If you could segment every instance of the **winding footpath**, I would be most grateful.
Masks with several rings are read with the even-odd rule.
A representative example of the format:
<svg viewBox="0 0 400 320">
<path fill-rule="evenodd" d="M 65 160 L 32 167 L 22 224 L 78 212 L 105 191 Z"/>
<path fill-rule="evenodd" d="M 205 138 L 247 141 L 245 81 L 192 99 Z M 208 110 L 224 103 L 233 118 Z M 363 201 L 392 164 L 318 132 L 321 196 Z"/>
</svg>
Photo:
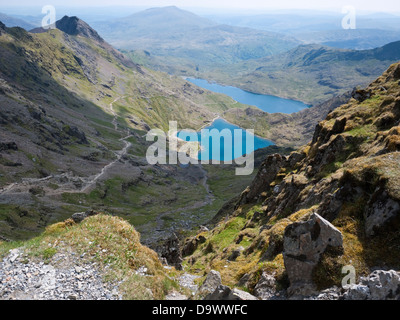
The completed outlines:
<svg viewBox="0 0 400 320">
<path fill-rule="evenodd" d="M 132 136 L 128 130 L 127 135 L 118 140 L 124 143 L 124 147 L 118 151 L 112 151 L 116 158 L 102 167 L 100 171 L 96 175 L 89 177 L 84 177 L 74 176 L 69 173 L 65 173 L 54 175 L 50 175 L 43 178 L 23 178 L 21 182 L 16 182 L 2 188 L 0 188 L 0 196 L 15 194 L 23 192 L 28 192 L 29 188 L 40 186 L 40 183 L 53 180 L 60 187 L 54 190 L 50 189 L 46 190 L 46 196 L 56 196 L 65 193 L 90 193 L 100 179 L 105 177 L 110 170 L 127 154 L 129 149 L 133 145 L 127 140 Z M 199 184 L 203 186 L 205 190 L 205 194 L 204 198 L 179 209 L 179 212 L 186 212 L 195 210 L 206 206 L 212 204 L 215 198 L 208 184 L 208 174 L 200 163 L 198 166 L 202 174 L 199 180 Z M 118 123 L 118 116 L 114 109 L 114 104 L 126 96 L 120 96 L 110 103 L 108 108 L 113 117 L 111 122 L 117 132 L 121 133 Z M 176 211 L 172 211 L 167 208 L 165 212 L 160 212 L 156 219 L 157 230 L 169 231 L 165 228 L 165 222 L 163 217 L 176 213 Z M 57 201 L 55 198 L 53 201 Z"/>
<path fill-rule="evenodd" d="M 126 140 L 133 136 L 129 133 L 128 135 L 118 140 L 124 142 L 125 146 L 119 151 L 113 152 L 117 158 L 103 167 L 99 173 L 93 177 L 88 178 L 86 177 L 75 177 L 76 179 L 80 179 L 84 181 L 84 185 L 80 190 L 76 190 L 76 188 L 70 190 L 67 188 L 63 187 L 51 193 L 55 194 L 67 192 L 74 193 L 85 193 L 89 192 L 91 188 L 99 179 L 105 175 L 107 171 L 111 168 L 125 156 L 132 144 Z M 42 178 L 25 178 L 21 180 L 23 181 L 18 183 L 16 182 L 11 184 L 0 189 L 0 195 L 4 195 L 12 192 L 16 189 L 22 187 L 26 189 L 32 186 L 37 186 L 38 183 L 49 180 L 53 178 L 58 178 L 63 177 L 68 175 L 63 174 L 61 175 L 52 175 Z M 117 113 L 113 110 L 113 104 L 125 97 L 123 96 L 117 98 L 109 104 L 109 109 L 113 116 L 112 125 L 113 123 L 115 131 L 119 131 L 117 117 L 118 117 Z"/>
<path fill-rule="evenodd" d="M 123 141 L 125 144 L 124 148 L 118 152 L 114 152 L 118 158 L 108 164 L 102 168 L 101 172 L 92 178 L 91 179 L 80 191 L 81 193 L 85 193 L 89 191 L 90 189 L 99 179 L 100 178 L 106 174 L 106 172 L 118 162 L 122 159 L 122 157 L 126 155 L 128 151 L 132 144 L 128 141 L 126 140 L 133 136 L 130 134 L 120 139 L 119 140 L 119 141 Z M 116 131 L 119 131 L 117 118 L 118 116 L 116 112 L 115 112 L 113 108 L 113 104 L 124 97 L 125 96 L 122 96 L 117 98 L 112 102 L 110 103 L 109 108 L 110 112 L 114 115 L 112 122 Z"/>
</svg>

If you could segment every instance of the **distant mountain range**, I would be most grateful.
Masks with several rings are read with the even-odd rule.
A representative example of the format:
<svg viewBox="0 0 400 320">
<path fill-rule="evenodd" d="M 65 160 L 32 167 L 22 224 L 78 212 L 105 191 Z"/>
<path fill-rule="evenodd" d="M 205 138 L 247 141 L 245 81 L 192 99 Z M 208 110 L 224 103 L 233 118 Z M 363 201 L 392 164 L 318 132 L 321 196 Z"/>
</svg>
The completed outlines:
<svg viewBox="0 0 400 320">
<path fill-rule="evenodd" d="M 212 14 L 203 12 L 202 16 L 172 6 L 168 7 L 153 8 L 142 11 L 120 18 L 115 17 L 131 10 L 139 10 L 139 8 L 120 7 L 110 10 L 95 8 L 79 8 L 79 16 L 84 15 L 86 20 L 90 22 L 109 42 L 121 49 L 146 50 L 154 54 L 151 49 L 155 48 L 154 44 L 161 45 L 155 40 L 157 34 L 167 40 L 172 31 L 177 35 L 176 39 L 180 39 L 182 33 L 194 32 L 193 35 L 196 39 L 199 29 L 222 25 L 282 34 L 286 37 L 295 38 L 304 44 L 316 43 L 333 47 L 351 49 L 370 49 L 382 46 L 388 43 L 400 40 L 400 16 L 381 13 L 367 14 L 357 14 L 356 29 L 344 30 L 341 25 L 344 15 L 337 12 L 323 12 L 302 10 L 292 11 L 288 10 L 259 14 L 216 13 Z M 8 27 L 19 26 L 29 30 L 40 24 L 41 16 L 13 15 L 0 14 L 0 18 Z M 143 36 L 154 42 L 152 47 L 144 41 Z M 73 12 L 73 9 L 58 8 L 58 12 L 69 11 Z M 129 37 L 136 40 L 131 42 Z"/>
<path fill-rule="evenodd" d="M 120 49 L 136 63 L 158 70 L 177 75 L 199 77 L 238 87 L 252 92 L 270 94 L 300 100 L 312 104 L 318 104 L 350 90 L 355 86 L 366 84 L 383 72 L 390 64 L 396 62 L 400 57 L 396 41 L 400 40 L 400 33 L 392 22 L 400 20 L 398 16 L 362 16 L 360 24 L 365 25 L 366 21 L 372 21 L 370 25 L 376 27 L 375 21 L 389 20 L 384 26 L 390 26 L 390 31 L 370 29 L 342 30 L 340 15 L 282 14 L 216 19 L 230 24 L 220 24 L 176 7 L 164 7 L 145 10 L 124 18 L 96 24 L 98 31 L 107 40 Z M 301 41 L 282 34 L 248 28 L 250 25 L 259 28 L 278 30 L 297 36 Z M 233 26 L 236 23 L 245 27 Z"/>
<path fill-rule="evenodd" d="M 240 15 L 228 14 L 220 14 L 208 15 L 209 18 L 219 23 L 271 31 L 294 35 L 298 34 L 337 30 L 342 29 L 342 20 L 345 15 L 340 12 L 329 12 L 306 10 L 298 10 L 296 11 L 284 10 L 269 13 L 257 14 L 244 14 Z M 383 30 L 400 31 L 400 16 L 386 13 L 360 14 L 357 11 L 356 20 L 356 29 L 374 29 Z"/>
<path fill-rule="evenodd" d="M 14 27 L 18 26 L 27 30 L 29 30 L 35 27 L 35 25 L 22 19 L 17 18 L 1 13 L 0 14 L 0 21 L 1 21 L 8 27 Z"/>
<path fill-rule="evenodd" d="M 165 7 L 149 9 L 132 15 L 125 18 L 101 22 L 92 24 L 102 37 L 117 48 L 127 50 L 145 50 L 157 56 L 185 59 L 203 67 L 218 64 L 227 64 L 280 53 L 299 45 L 299 41 L 289 36 L 258 30 L 218 24 L 210 20 L 198 16 L 190 12 L 174 7 Z"/>
<path fill-rule="evenodd" d="M 296 38 L 308 44 L 315 43 L 332 47 L 348 49 L 355 49 L 360 50 L 377 48 L 382 46 L 391 42 L 400 41 L 400 31 L 392 30 L 368 29 L 351 29 L 347 30 L 341 29 L 336 30 L 333 30 L 314 32 L 300 34 L 296 34 Z"/>
<path fill-rule="evenodd" d="M 357 14 L 356 19 L 356 29 L 343 29 L 341 24 L 344 14 L 336 13 L 306 11 L 284 12 L 280 11 L 275 13 L 254 15 L 224 15 L 220 14 L 210 15 L 209 18 L 220 23 L 281 33 L 292 36 L 306 44 L 316 43 L 339 48 L 354 49 L 370 49 L 382 46 L 388 43 L 400 40 L 400 16 L 388 14 L 371 14 L 367 15 Z"/>
<path fill-rule="evenodd" d="M 219 68 L 200 76 L 225 84 L 234 85 L 246 90 L 259 93 L 275 95 L 304 101 L 308 103 L 317 104 L 335 96 L 340 95 L 358 85 L 364 85 L 381 74 L 391 64 L 400 60 L 400 40 L 375 49 L 365 50 L 349 50 L 333 48 L 319 45 L 302 45 L 281 54 L 243 62 L 223 68 Z"/>
</svg>

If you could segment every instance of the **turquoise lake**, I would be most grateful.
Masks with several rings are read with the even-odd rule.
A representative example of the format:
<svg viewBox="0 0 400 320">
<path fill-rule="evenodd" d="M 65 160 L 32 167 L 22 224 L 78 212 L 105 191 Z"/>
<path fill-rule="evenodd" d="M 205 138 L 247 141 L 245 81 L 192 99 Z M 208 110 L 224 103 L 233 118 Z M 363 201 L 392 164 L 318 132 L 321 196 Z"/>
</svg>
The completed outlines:
<svg viewBox="0 0 400 320">
<path fill-rule="evenodd" d="M 198 159 L 201 160 L 212 160 L 229 161 L 254 151 L 275 144 L 271 141 L 251 134 L 246 134 L 245 130 L 222 119 L 218 118 L 209 126 L 205 128 L 210 130 L 210 136 L 206 139 L 202 138 L 201 132 L 193 133 L 183 130 L 178 133 L 178 138 L 187 141 L 200 141 L 203 150 L 199 152 Z M 219 139 L 219 133 L 223 133 L 224 128 L 225 129 L 229 130 L 231 134 L 231 140 L 225 143 L 225 138 Z M 213 131 L 214 128 L 218 131 Z M 236 130 L 236 136 L 235 137 L 235 129 Z"/>
<path fill-rule="evenodd" d="M 229 161 L 254 151 L 275 144 L 271 141 L 254 135 L 247 135 L 245 130 L 222 119 L 218 118 L 209 126 L 205 128 L 211 130 L 215 129 L 219 132 L 227 128 L 231 133 L 231 138 L 228 138 L 226 144 L 224 139 L 219 139 L 210 137 L 207 139 L 202 139 L 201 132 L 193 133 L 183 130 L 178 133 L 179 138 L 186 141 L 200 141 L 202 149 L 197 158 L 201 160 L 212 160 Z M 229 96 L 235 100 L 241 103 L 254 106 L 265 112 L 272 113 L 284 113 L 288 114 L 297 112 L 310 106 L 302 102 L 269 95 L 256 94 L 237 88 L 230 86 L 223 86 L 215 83 L 211 83 L 204 79 L 186 78 L 186 80 L 200 87 L 217 93 L 221 93 Z M 234 134 L 236 129 L 236 137 Z"/>
</svg>

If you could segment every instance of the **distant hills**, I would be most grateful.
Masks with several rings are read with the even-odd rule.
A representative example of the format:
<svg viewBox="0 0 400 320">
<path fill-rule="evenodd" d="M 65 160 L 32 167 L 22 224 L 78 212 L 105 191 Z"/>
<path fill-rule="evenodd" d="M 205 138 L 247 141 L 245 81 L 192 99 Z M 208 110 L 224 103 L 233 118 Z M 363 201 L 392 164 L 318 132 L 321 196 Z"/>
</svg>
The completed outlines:
<svg viewBox="0 0 400 320">
<path fill-rule="evenodd" d="M 358 85 L 366 84 L 383 72 L 391 64 L 400 60 L 400 41 L 391 43 L 379 48 L 367 50 L 349 50 L 333 48 L 319 45 L 302 45 L 283 53 L 269 57 L 243 62 L 223 68 L 217 69 L 201 76 L 211 79 L 223 84 L 234 85 L 246 90 L 266 94 L 270 94 L 304 101 L 311 104 L 317 104 L 335 96 L 340 95 Z"/>
<path fill-rule="evenodd" d="M 92 24 L 102 37 L 117 48 L 127 50 L 145 50 L 156 56 L 178 58 L 190 61 L 203 67 L 218 64 L 227 64 L 280 53 L 292 48 L 299 44 L 297 40 L 289 36 L 247 28 L 238 27 L 218 24 L 210 20 L 198 16 L 190 12 L 174 7 L 166 7 L 149 9 L 124 18 Z"/>
<path fill-rule="evenodd" d="M 275 95 L 303 101 L 310 104 L 318 104 L 350 90 L 357 85 L 365 85 L 381 74 L 391 64 L 400 59 L 399 47 L 396 41 L 400 40 L 400 29 L 396 29 L 395 21 L 400 21 L 398 16 L 382 15 L 362 16 L 359 21 L 361 26 L 371 25 L 371 29 L 345 30 L 341 28 L 341 16 L 337 14 L 275 14 L 243 17 L 210 17 L 218 22 L 201 17 L 176 7 L 164 7 L 145 10 L 121 19 L 95 24 L 100 35 L 131 58 L 134 62 L 147 67 L 177 75 L 203 78 L 224 84 L 236 86 L 252 92 Z M 379 30 L 377 21 L 388 20 L 382 26 L 391 30 Z M 260 30 L 278 30 L 286 34 Z M 291 34 L 299 38 L 287 36 Z"/>
<path fill-rule="evenodd" d="M 286 34 L 296 38 L 305 44 L 319 44 L 333 47 L 349 49 L 370 49 L 382 46 L 388 43 L 400 40 L 400 16 L 390 14 L 378 13 L 365 15 L 357 14 L 356 21 L 356 29 L 343 29 L 341 24 L 344 14 L 339 13 L 311 11 L 296 11 L 292 12 L 288 11 L 279 11 L 266 14 L 240 15 L 225 15 L 219 14 L 211 15 L 208 17 L 220 23 Z"/>
<path fill-rule="evenodd" d="M 313 33 L 339 31 L 343 30 L 341 24 L 342 20 L 345 15 L 340 12 L 325 12 L 306 10 L 300 10 L 294 11 L 286 10 L 260 14 L 244 14 L 240 15 L 226 14 L 218 14 L 208 16 L 219 23 L 251 28 L 270 31 L 293 35 L 297 38 L 299 35 L 306 34 L 312 35 Z M 375 13 L 367 15 L 357 14 L 356 19 L 356 30 L 361 30 L 365 29 L 387 31 L 400 31 L 400 16 L 383 13 Z"/>
<path fill-rule="evenodd" d="M 17 18 L 1 13 L 0 14 L 0 21 L 6 25 L 4 26 L 10 27 L 14 27 L 18 26 L 27 30 L 29 30 L 35 27 L 35 25 L 22 19 Z"/>
<path fill-rule="evenodd" d="M 383 46 L 383 45 L 400 40 L 400 30 L 391 30 L 369 29 L 350 29 L 348 30 L 340 29 L 332 30 L 314 32 L 295 34 L 296 38 L 309 44 L 314 43 L 339 48 L 363 50 L 364 49 L 371 49 Z"/>
<path fill-rule="evenodd" d="M 219 24 L 208 19 L 203 18 L 191 12 L 180 9 L 174 6 L 167 6 L 169 7 L 153 8 L 147 9 L 120 19 L 114 20 L 112 25 L 117 29 L 122 25 L 134 29 L 142 34 L 152 34 L 155 32 L 168 33 L 172 31 L 183 32 L 191 31 L 196 29 L 214 26 Z M 107 24 L 104 28 L 96 28 L 100 31 L 107 28 Z"/>
</svg>

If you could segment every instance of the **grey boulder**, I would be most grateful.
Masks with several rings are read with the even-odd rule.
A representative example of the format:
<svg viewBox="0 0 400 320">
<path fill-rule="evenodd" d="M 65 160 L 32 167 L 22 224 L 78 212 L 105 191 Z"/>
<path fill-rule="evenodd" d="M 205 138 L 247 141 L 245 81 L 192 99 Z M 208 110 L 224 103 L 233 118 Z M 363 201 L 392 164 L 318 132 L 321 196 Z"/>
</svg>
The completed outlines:
<svg viewBox="0 0 400 320">
<path fill-rule="evenodd" d="M 220 286 L 222 283 L 221 276 L 219 272 L 214 270 L 211 270 L 208 274 L 205 280 L 199 289 L 199 292 L 203 294 L 209 294 L 215 291 L 219 285 Z"/>
<path fill-rule="evenodd" d="M 314 212 L 308 221 L 302 222 L 297 222 L 290 225 L 285 229 L 284 238 L 284 247 L 283 254 L 285 267 L 290 281 L 290 286 L 287 292 L 289 296 L 307 296 L 315 293 L 315 287 L 312 280 L 312 274 L 322 255 L 328 247 L 342 247 L 343 239 L 341 232 L 337 229 L 329 222 Z"/>
</svg>

